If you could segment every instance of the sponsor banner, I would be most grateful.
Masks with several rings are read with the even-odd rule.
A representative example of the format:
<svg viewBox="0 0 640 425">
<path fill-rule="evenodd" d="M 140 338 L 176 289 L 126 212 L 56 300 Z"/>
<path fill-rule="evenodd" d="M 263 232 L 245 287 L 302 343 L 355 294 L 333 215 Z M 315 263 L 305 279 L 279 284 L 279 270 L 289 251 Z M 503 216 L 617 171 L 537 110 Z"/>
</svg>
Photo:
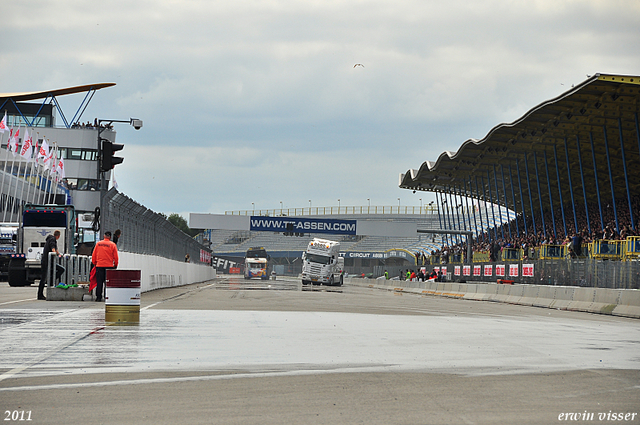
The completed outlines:
<svg viewBox="0 0 640 425">
<path fill-rule="evenodd" d="M 534 264 L 523 264 L 522 267 L 522 276 L 525 277 L 533 277 L 534 275 Z"/>
<path fill-rule="evenodd" d="M 471 270 L 471 266 L 469 265 L 464 265 L 463 268 L 463 276 L 470 276 Z"/>
<path fill-rule="evenodd" d="M 518 264 L 510 264 L 509 267 L 509 276 L 512 277 L 518 277 L 519 273 L 519 268 Z"/>
<path fill-rule="evenodd" d="M 489 277 L 493 276 L 493 265 L 484 265 L 484 275 L 485 277 Z"/>
<path fill-rule="evenodd" d="M 447 271 L 447 267 L 445 266 L 443 267 L 441 267 L 442 274 L 445 275 L 446 275 Z"/>
<path fill-rule="evenodd" d="M 240 269 L 240 267 L 244 262 L 244 257 L 234 257 L 220 256 L 212 255 L 212 265 L 218 273 L 232 273 L 231 269 L 234 268 Z"/>
<path fill-rule="evenodd" d="M 461 267 L 459 266 L 454 266 L 454 276 L 460 276 L 461 271 Z"/>
<path fill-rule="evenodd" d="M 200 252 L 200 262 L 207 264 L 210 264 L 211 262 L 211 253 L 201 249 Z"/>
<path fill-rule="evenodd" d="M 473 272 L 473 276 L 481 276 L 481 272 L 482 266 L 480 265 L 474 265 Z"/>
<path fill-rule="evenodd" d="M 340 255 L 345 258 L 352 258 L 375 259 L 385 259 L 393 257 L 398 258 L 402 258 L 407 259 L 413 261 L 415 256 L 405 251 L 401 250 L 392 250 L 387 252 L 341 252 Z"/>
<path fill-rule="evenodd" d="M 504 277 L 505 275 L 505 264 L 495 265 L 496 271 L 496 276 Z"/>
<path fill-rule="evenodd" d="M 250 216 L 250 231 L 290 232 L 299 233 L 317 233 L 341 235 L 356 235 L 356 220 L 321 219 L 315 218 L 279 217 L 270 217 Z"/>
</svg>

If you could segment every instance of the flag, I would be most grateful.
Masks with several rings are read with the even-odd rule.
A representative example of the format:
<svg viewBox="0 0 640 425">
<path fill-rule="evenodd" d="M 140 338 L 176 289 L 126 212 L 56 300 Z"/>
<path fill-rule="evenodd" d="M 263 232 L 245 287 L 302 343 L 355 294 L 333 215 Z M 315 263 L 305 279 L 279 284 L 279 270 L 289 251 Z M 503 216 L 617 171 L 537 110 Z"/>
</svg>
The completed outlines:
<svg viewBox="0 0 640 425">
<path fill-rule="evenodd" d="M 115 173 L 113 169 L 111 173 L 112 183 L 112 187 L 116 189 L 116 190 L 118 189 L 118 185 L 115 177 Z"/>
<path fill-rule="evenodd" d="M 32 148 L 33 142 L 31 137 L 29 136 L 28 129 L 25 129 L 25 135 L 23 141 L 22 147 L 19 152 L 19 155 L 26 159 L 26 160 L 30 162 L 32 157 Z"/>
<path fill-rule="evenodd" d="M 13 154 L 15 156 L 19 149 L 19 138 L 20 128 L 18 128 L 18 129 L 11 137 L 11 134 L 8 143 L 8 148 Z M 13 132 L 13 129 L 11 129 L 11 132 Z"/>
<path fill-rule="evenodd" d="M 4 117 L 0 123 L 0 133 L 4 133 L 5 131 L 9 130 L 6 124 L 7 118 L 7 113 L 5 110 L 5 114 Z"/>
<path fill-rule="evenodd" d="M 60 178 L 60 179 L 64 179 L 66 177 L 65 172 L 63 158 L 60 158 L 58 162 L 57 169 L 57 173 Z"/>
<path fill-rule="evenodd" d="M 43 138 L 42 143 L 38 152 L 36 160 L 42 159 L 42 163 L 47 169 L 49 166 L 49 148 L 45 138 Z"/>
</svg>

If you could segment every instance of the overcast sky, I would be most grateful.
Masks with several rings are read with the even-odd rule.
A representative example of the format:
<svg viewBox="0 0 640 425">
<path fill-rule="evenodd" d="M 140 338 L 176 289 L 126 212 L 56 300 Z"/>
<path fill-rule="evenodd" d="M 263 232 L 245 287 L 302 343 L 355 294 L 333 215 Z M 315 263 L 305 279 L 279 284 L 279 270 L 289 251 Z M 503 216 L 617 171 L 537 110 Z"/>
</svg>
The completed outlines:
<svg viewBox="0 0 640 425">
<path fill-rule="evenodd" d="M 152 210 L 166 213 L 215 212 L 286 207 L 330 206 L 375 205 L 418 205 L 431 201 L 434 195 L 398 189 L 399 174 L 436 158 L 445 150 L 456 151 L 467 138 L 482 138 L 498 123 L 515 121 L 535 105 L 557 96 L 594 73 L 640 75 L 640 2 L 636 0 L 449 0 L 445 1 L 289 0 L 181 0 L 133 1 L 28 0 L 3 3 L 0 51 L 0 93 L 32 91 L 111 81 L 118 85 L 97 92 L 82 120 L 141 118 L 145 125 L 139 132 L 124 124 L 116 126 L 125 162 L 115 168 L 119 190 Z M 84 96 L 59 97 L 68 118 L 72 117 Z"/>
</svg>

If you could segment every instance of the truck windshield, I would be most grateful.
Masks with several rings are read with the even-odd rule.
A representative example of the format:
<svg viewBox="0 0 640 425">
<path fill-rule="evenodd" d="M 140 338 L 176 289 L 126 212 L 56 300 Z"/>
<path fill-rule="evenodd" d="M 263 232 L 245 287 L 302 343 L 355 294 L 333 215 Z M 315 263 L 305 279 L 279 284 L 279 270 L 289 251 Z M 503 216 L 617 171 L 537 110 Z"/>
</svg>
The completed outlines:
<svg viewBox="0 0 640 425">
<path fill-rule="evenodd" d="M 330 263 L 330 257 L 316 254 L 312 254 L 308 253 L 306 255 L 306 259 L 311 262 L 317 263 L 325 265 Z"/>
<path fill-rule="evenodd" d="M 28 210 L 23 212 L 23 227 L 59 227 L 63 228 L 66 227 L 67 221 L 67 216 L 65 211 L 51 211 L 44 213 L 41 211 L 32 211 Z"/>
</svg>

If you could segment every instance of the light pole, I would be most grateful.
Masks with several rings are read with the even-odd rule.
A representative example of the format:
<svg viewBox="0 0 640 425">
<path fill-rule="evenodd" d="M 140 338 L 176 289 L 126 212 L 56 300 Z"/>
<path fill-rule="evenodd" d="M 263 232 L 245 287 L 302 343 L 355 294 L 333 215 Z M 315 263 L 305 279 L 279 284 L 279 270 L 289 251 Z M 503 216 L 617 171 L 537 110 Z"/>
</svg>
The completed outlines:
<svg viewBox="0 0 640 425">
<path fill-rule="evenodd" d="M 255 213 L 255 204 L 254 202 L 250 203 L 252 204 L 252 209 L 254 215 Z"/>
<path fill-rule="evenodd" d="M 283 203 L 284 202 L 280 201 L 281 207 L 281 211 L 283 208 Z"/>
<path fill-rule="evenodd" d="M 370 198 L 367 198 L 369 209 L 371 205 Z"/>
<path fill-rule="evenodd" d="M 104 213 L 104 199 L 106 192 L 106 171 L 102 170 L 102 165 L 104 153 L 102 147 L 102 142 L 101 135 L 103 131 L 111 128 L 111 124 L 116 123 L 127 123 L 134 127 L 137 131 L 144 125 L 141 119 L 131 118 L 128 121 L 124 120 L 97 119 L 98 128 L 97 137 L 97 149 L 98 153 L 97 170 L 97 176 L 100 180 L 100 200 L 99 213 L 101 217 L 97 220 L 98 224 L 98 229 L 92 229 L 98 232 L 98 240 L 103 232 L 103 225 L 102 225 L 104 218 L 103 211 Z"/>
<path fill-rule="evenodd" d="M 339 210 L 338 213 L 340 210 L 340 199 L 338 199 L 339 206 Z"/>
</svg>

